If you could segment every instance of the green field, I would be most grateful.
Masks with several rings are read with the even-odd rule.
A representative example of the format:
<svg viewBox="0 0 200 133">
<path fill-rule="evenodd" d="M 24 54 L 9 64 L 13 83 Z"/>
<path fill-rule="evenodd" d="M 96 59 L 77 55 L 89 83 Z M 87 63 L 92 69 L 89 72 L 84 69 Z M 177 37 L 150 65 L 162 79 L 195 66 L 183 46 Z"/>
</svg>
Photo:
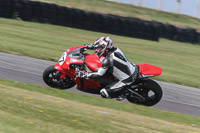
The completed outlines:
<svg viewBox="0 0 200 133">
<path fill-rule="evenodd" d="M 94 12 L 98 12 L 108 14 L 112 14 L 122 16 L 130 17 L 134 17 L 139 18 L 145 20 L 156 21 L 164 23 L 166 23 L 178 26 L 179 27 L 186 27 L 195 28 L 200 30 L 200 19 L 184 15 L 155 10 L 147 8 L 139 7 L 131 5 L 115 3 L 113 2 L 109 2 L 105 0 L 33 0 L 36 1 L 51 2 L 63 6 L 71 7 L 80 9 Z"/>
<path fill-rule="evenodd" d="M 0 108 L 0 132 L 3 133 L 200 133 L 200 118 L 181 114 L 162 111 L 153 108 L 140 106 L 132 104 L 127 104 L 107 99 L 98 98 L 93 96 L 85 95 L 44 87 L 0 79 L 0 99 L 1 103 Z"/>
<path fill-rule="evenodd" d="M 56 61 L 59 59 L 61 55 L 68 47 L 92 43 L 100 36 L 110 36 L 113 41 L 114 41 L 114 45 L 122 49 L 125 53 L 130 61 L 136 64 L 140 64 L 147 63 L 161 67 L 163 70 L 163 74 L 155 79 L 180 84 L 200 88 L 200 50 L 200 45 L 196 45 L 187 43 L 183 43 L 162 39 L 158 42 L 151 41 L 119 36 L 108 34 L 94 32 L 72 28 L 57 26 L 46 24 L 42 24 L 30 22 L 24 22 L 20 20 L 4 19 L 0 17 L 0 51 L 15 54 L 27 56 L 49 60 Z"/>
</svg>

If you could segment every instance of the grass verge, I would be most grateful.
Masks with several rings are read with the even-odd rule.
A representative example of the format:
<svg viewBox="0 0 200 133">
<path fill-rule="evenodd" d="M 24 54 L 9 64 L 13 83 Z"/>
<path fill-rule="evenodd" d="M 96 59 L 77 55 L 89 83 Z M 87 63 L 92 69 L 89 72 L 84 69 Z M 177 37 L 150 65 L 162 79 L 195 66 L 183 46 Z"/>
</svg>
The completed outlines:
<svg viewBox="0 0 200 133">
<path fill-rule="evenodd" d="M 61 133 L 65 132 L 76 133 L 100 133 L 104 132 L 111 133 L 134 133 L 140 132 L 147 133 L 151 132 L 156 133 L 179 133 L 200 133 L 200 118 L 176 113 L 171 113 L 148 107 L 139 106 L 132 104 L 127 104 L 107 99 L 97 98 L 92 96 L 74 93 L 66 91 L 57 90 L 52 88 L 43 87 L 39 86 L 0 79 L 0 99 L 1 103 L 0 110 L 0 131 L 4 133 L 39 133 Z"/>
<path fill-rule="evenodd" d="M 163 71 L 162 75 L 156 78 L 158 80 L 196 87 L 200 88 L 200 74 L 200 45 L 196 45 L 187 43 L 183 43 L 162 39 L 158 42 L 131 38 L 102 33 L 94 32 L 72 28 L 65 27 L 59 26 L 55 26 L 47 24 L 42 24 L 30 22 L 25 22 L 18 20 L 6 19 L 0 18 L 0 51 L 9 53 L 38 58 L 49 60 L 57 61 L 61 55 L 68 47 L 77 45 L 81 45 L 85 44 L 92 43 L 100 36 L 110 36 L 116 46 L 123 50 L 130 61 L 136 64 L 141 64 L 146 63 L 154 65 L 161 67 Z"/>
</svg>

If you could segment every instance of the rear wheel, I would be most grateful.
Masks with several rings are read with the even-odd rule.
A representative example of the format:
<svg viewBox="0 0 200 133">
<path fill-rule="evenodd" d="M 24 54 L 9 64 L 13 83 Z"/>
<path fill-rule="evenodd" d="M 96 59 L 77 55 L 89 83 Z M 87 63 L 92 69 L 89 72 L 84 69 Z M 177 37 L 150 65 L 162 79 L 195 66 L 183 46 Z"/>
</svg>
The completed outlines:
<svg viewBox="0 0 200 133">
<path fill-rule="evenodd" d="M 46 84 L 51 87 L 61 89 L 68 89 L 74 86 L 75 86 L 75 82 L 73 82 L 69 76 L 65 76 L 64 78 L 60 78 L 60 76 L 62 73 L 58 71 L 54 68 L 54 65 L 51 65 L 53 66 L 49 66 L 48 69 L 47 67 L 43 73 L 43 79 Z"/>
<path fill-rule="evenodd" d="M 144 85 L 141 87 L 135 90 L 133 91 L 135 91 L 141 95 L 145 98 L 145 101 L 141 101 L 137 98 L 135 96 L 129 95 L 127 98 L 128 101 L 132 103 L 148 106 L 152 106 L 156 104 L 161 100 L 162 96 L 163 92 L 162 94 L 162 89 L 159 84 L 154 81 L 149 79 L 150 80 L 145 81 Z"/>
</svg>

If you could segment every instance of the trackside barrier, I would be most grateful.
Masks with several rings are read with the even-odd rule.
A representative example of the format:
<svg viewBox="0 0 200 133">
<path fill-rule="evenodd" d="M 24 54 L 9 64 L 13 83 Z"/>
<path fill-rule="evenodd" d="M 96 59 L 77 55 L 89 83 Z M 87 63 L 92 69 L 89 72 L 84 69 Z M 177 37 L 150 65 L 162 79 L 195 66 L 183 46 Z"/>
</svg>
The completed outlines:
<svg viewBox="0 0 200 133">
<path fill-rule="evenodd" d="M 11 18 L 20 18 L 25 21 L 36 21 L 42 23 L 48 23 L 56 25 L 66 26 L 101 32 L 119 35 L 132 37 L 151 40 L 158 41 L 160 37 L 166 38 L 172 40 L 184 42 L 200 43 L 200 34 L 194 29 L 189 29 L 179 28 L 172 25 L 157 22 L 147 21 L 141 20 L 136 18 L 122 17 L 114 15 L 95 13 L 77 9 L 60 6 L 50 3 L 40 2 L 28 0 L 0 0 L 0 17 Z"/>
</svg>

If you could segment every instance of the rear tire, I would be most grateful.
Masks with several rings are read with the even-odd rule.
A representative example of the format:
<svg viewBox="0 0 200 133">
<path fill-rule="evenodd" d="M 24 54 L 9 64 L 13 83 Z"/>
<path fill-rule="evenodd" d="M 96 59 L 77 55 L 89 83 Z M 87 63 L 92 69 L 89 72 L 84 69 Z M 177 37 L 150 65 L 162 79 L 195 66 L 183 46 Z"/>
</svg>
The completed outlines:
<svg viewBox="0 0 200 133">
<path fill-rule="evenodd" d="M 61 89 L 68 89 L 74 86 L 75 86 L 75 82 L 73 82 L 69 76 L 65 76 L 64 78 L 60 78 L 60 76 L 62 73 L 56 70 L 54 66 L 55 65 L 52 65 L 48 67 L 48 69 L 47 67 L 43 73 L 43 79 L 46 84 L 51 87 Z"/>
<path fill-rule="evenodd" d="M 145 97 L 146 100 L 144 101 L 140 101 L 137 99 L 133 97 L 131 97 L 131 95 L 127 97 L 127 100 L 132 103 L 139 104 L 139 105 L 152 106 L 158 103 L 161 99 L 163 94 L 162 89 L 158 83 L 153 80 L 152 80 L 148 79 L 150 80 L 145 81 L 144 85 L 139 89 L 143 89 L 142 90 L 141 92 L 137 92 L 144 97 Z M 151 96 L 149 96 L 149 93 L 153 93 L 153 95 Z"/>
</svg>

